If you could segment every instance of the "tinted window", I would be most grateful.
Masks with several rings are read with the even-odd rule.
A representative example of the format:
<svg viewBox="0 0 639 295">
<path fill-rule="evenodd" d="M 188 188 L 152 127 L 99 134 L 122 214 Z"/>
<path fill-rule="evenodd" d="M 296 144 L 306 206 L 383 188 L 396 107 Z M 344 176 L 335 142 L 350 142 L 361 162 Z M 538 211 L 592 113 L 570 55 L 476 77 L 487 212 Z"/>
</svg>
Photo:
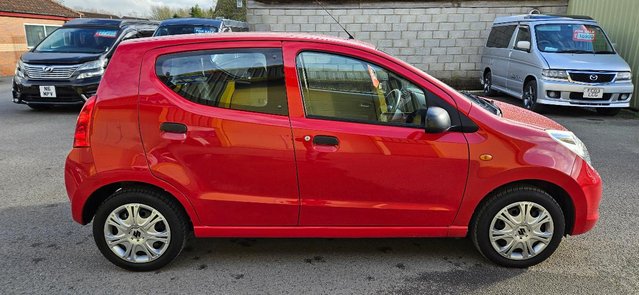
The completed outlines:
<svg viewBox="0 0 639 295">
<path fill-rule="evenodd" d="M 34 49 L 37 52 L 55 52 L 78 53 L 99 53 L 107 51 L 113 45 L 119 34 L 119 30 L 114 28 L 67 28 L 63 27 L 54 31 Z"/>
<path fill-rule="evenodd" d="M 173 91 L 187 99 L 200 104 L 224 108 L 282 115 L 287 115 L 287 109 L 282 54 L 280 49 L 234 49 L 228 50 L 202 51 L 165 55 L 157 59 L 156 66 L 156 72 L 161 81 Z"/>
<path fill-rule="evenodd" d="M 523 26 L 519 28 L 516 40 L 516 42 L 523 41 L 529 41 L 530 43 L 530 32 L 528 27 L 527 26 Z"/>
<path fill-rule="evenodd" d="M 160 26 L 155 34 L 155 36 L 175 35 L 188 34 L 195 34 L 214 33 L 218 31 L 218 29 L 216 26 L 202 25 L 173 25 L 169 26 Z"/>
<path fill-rule="evenodd" d="M 410 126 L 423 126 L 423 118 L 426 108 L 427 93 L 417 86 L 403 78 L 374 64 L 348 57 L 324 53 L 310 52 L 302 52 L 297 59 L 297 64 L 305 110 L 308 117 L 316 117 L 350 121 Z"/>
<path fill-rule="evenodd" d="M 515 25 L 510 25 L 506 26 L 499 26 L 493 27 L 490 33 L 486 46 L 488 47 L 503 48 L 507 48 L 509 44 L 514 31 L 516 27 Z"/>
</svg>

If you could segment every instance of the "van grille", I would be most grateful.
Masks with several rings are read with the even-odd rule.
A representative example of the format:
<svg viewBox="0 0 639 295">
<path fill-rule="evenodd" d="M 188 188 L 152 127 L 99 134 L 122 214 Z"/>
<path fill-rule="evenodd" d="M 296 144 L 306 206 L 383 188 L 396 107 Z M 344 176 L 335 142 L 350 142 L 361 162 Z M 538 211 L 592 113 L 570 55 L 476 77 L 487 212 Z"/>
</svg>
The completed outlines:
<svg viewBox="0 0 639 295">
<path fill-rule="evenodd" d="M 69 79 L 80 65 L 32 65 L 24 64 L 24 69 L 29 77 L 33 79 L 53 79 L 51 80 L 60 79 Z"/>
<path fill-rule="evenodd" d="M 587 72 L 582 72 L 578 73 L 569 73 L 571 80 L 576 82 L 589 83 L 606 83 L 611 82 L 615 78 L 616 74 L 612 73 L 607 73 Z"/>
</svg>

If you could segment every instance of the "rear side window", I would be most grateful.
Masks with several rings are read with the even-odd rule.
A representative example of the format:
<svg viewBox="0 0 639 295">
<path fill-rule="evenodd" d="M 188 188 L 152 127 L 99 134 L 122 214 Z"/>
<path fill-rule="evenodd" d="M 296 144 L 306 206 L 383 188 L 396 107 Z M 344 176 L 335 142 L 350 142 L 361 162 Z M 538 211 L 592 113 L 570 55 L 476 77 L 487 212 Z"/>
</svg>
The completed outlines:
<svg viewBox="0 0 639 295">
<path fill-rule="evenodd" d="M 158 58 L 156 65 L 156 73 L 160 80 L 173 91 L 183 97 L 194 102 L 205 105 L 224 108 L 280 115 L 288 115 L 282 56 L 281 49 L 226 49 L 222 50 L 200 51 L 164 55 Z"/>
<path fill-rule="evenodd" d="M 505 26 L 499 26 L 493 27 L 489 35 L 488 40 L 486 46 L 496 48 L 507 48 L 509 44 L 514 31 L 516 27 L 515 25 L 509 25 Z"/>
</svg>

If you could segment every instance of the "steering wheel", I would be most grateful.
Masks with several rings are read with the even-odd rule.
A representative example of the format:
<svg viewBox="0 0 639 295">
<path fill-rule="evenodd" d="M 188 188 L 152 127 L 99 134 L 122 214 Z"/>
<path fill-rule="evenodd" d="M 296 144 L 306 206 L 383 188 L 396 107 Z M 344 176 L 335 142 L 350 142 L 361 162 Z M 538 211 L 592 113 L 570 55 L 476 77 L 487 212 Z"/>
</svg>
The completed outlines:
<svg viewBox="0 0 639 295">
<path fill-rule="evenodd" d="M 402 96 L 402 94 L 401 90 L 397 89 L 392 89 L 385 97 L 388 102 L 388 98 L 391 94 L 396 93 L 395 95 L 396 97 L 395 105 L 394 106 L 393 105 L 391 110 L 395 111 L 399 108 Z"/>
</svg>

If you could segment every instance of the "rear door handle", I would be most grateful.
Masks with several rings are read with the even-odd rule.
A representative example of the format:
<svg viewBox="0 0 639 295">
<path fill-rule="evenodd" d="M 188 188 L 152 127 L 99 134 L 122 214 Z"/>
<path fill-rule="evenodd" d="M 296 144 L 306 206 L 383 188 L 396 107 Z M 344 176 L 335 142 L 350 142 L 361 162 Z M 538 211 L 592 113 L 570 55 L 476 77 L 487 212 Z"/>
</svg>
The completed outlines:
<svg viewBox="0 0 639 295">
<path fill-rule="evenodd" d="M 187 133 L 188 129 L 186 125 L 180 123 L 168 122 L 163 122 L 160 126 L 160 130 L 164 132 L 171 133 L 183 134 Z"/>
<path fill-rule="evenodd" d="M 313 144 L 317 145 L 328 146 L 335 146 L 339 145 L 339 140 L 337 137 L 331 136 L 321 135 L 317 135 L 313 137 Z"/>
</svg>

